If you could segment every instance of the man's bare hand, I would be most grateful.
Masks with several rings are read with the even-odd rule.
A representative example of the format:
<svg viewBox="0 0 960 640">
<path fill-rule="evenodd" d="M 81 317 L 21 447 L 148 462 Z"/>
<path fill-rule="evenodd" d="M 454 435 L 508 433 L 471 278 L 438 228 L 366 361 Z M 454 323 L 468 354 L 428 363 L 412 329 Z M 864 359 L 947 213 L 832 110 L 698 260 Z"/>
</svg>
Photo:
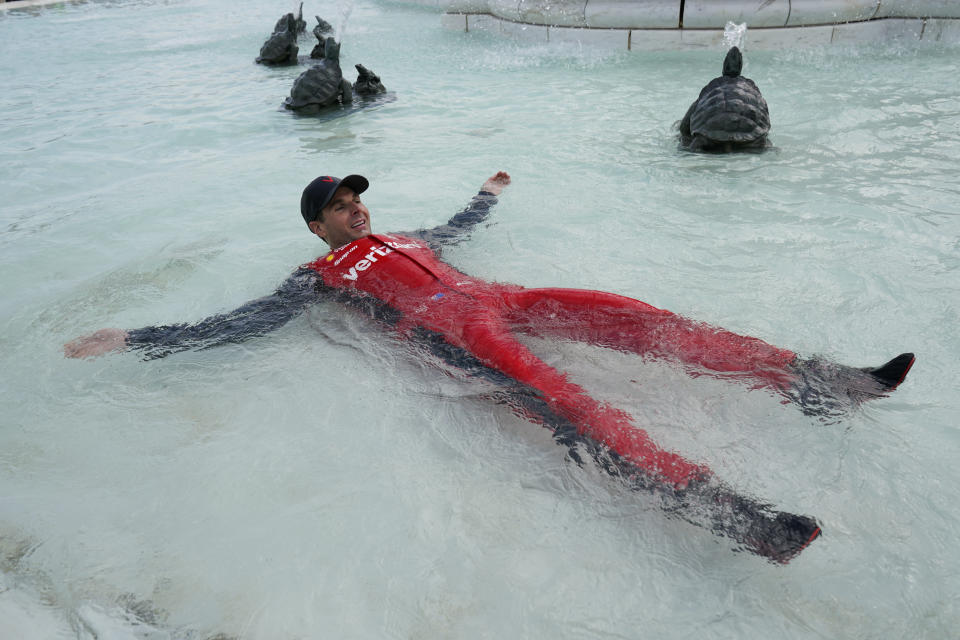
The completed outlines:
<svg viewBox="0 0 960 640">
<path fill-rule="evenodd" d="M 505 187 L 509 185 L 511 181 L 509 174 L 504 171 L 498 171 L 495 175 L 491 176 L 483 185 L 481 190 L 486 191 L 495 195 L 499 195 Z"/>
<path fill-rule="evenodd" d="M 73 358 L 90 358 L 99 356 L 112 351 L 125 348 L 127 344 L 128 333 L 123 329 L 108 328 L 97 331 L 90 335 L 81 337 L 65 344 L 63 350 L 66 357 Z"/>
</svg>

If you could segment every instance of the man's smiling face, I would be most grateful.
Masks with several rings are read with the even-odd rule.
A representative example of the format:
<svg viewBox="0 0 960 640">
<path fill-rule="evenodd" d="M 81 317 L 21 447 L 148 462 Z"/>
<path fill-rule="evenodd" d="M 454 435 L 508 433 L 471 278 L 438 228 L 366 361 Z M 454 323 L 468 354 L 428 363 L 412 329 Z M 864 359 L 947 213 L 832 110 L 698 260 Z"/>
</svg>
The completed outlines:
<svg viewBox="0 0 960 640">
<path fill-rule="evenodd" d="M 328 204 L 323 208 L 320 218 L 310 223 L 311 231 L 325 240 L 332 251 L 355 240 L 371 234 L 369 210 L 362 203 L 358 194 L 348 187 L 340 186 Z"/>
</svg>

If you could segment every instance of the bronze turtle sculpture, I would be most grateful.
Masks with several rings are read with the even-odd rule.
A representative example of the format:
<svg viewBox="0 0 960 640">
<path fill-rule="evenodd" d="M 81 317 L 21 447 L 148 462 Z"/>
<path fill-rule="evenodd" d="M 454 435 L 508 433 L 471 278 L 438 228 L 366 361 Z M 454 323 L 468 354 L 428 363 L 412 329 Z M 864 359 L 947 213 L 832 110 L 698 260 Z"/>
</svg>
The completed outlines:
<svg viewBox="0 0 960 640">
<path fill-rule="evenodd" d="M 302 4 L 301 2 L 299 18 L 292 13 L 286 14 L 278 20 L 271 35 L 261 48 L 260 54 L 256 60 L 257 63 L 272 65 L 296 64 L 298 60 L 297 56 L 299 49 L 296 43 L 298 33 L 305 30 L 305 23 L 302 19 Z"/>
<path fill-rule="evenodd" d="M 273 33 L 260 49 L 260 54 L 256 59 L 257 63 L 269 65 L 273 65 L 296 64 L 298 60 L 297 56 L 299 51 L 296 41 L 296 33 L 284 30 Z"/>
<path fill-rule="evenodd" d="M 303 72 L 294 82 L 290 96 L 283 102 L 286 108 L 305 115 L 315 114 L 325 107 L 352 102 L 352 86 L 343 76 L 339 63 L 339 52 L 340 46 L 332 36 L 325 39 L 324 58 L 317 64 Z"/>
<path fill-rule="evenodd" d="M 770 128 L 768 105 L 753 80 L 741 76 L 742 54 L 735 45 L 726 54 L 723 65 L 723 75 L 712 80 L 704 87 L 679 124 L 681 146 L 692 151 L 721 152 L 762 149 L 770 145 L 767 138 Z"/>
<path fill-rule="evenodd" d="M 315 15 L 318 24 L 314 26 L 312 32 L 319 42 L 314 47 L 310 54 L 310 58 L 315 59 L 322 59 L 324 56 L 325 41 L 326 37 L 333 33 L 334 29 L 332 25 Z"/>
<path fill-rule="evenodd" d="M 365 96 L 371 96 L 385 93 L 386 89 L 377 75 L 365 67 L 361 64 L 355 64 L 358 74 L 357 80 L 352 87 L 354 95 Z"/>
</svg>

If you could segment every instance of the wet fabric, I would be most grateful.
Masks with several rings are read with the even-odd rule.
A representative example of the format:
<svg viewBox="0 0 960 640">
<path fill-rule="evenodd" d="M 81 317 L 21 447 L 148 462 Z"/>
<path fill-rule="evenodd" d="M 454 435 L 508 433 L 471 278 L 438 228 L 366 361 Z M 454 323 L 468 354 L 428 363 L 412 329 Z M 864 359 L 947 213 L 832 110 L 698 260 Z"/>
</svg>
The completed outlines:
<svg viewBox="0 0 960 640">
<path fill-rule="evenodd" d="M 245 339 L 271 331 L 319 299 L 339 302 L 378 319 L 406 338 L 442 350 L 447 362 L 488 378 L 496 371 L 499 384 L 526 398 L 519 406 L 526 416 L 554 426 L 558 421 L 573 425 L 577 435 L 595 439 L 654 478 L 680 488 L 710 475 L 709 469 L 660 448 L 622 411 L 594 400 L 586 391 L 537 357 L 516 338 L 522 334 L 581 341 L 645 356 L 675 360 L 698 372 L 743 376 L 756 386 L 786 387 L 793 377 L 788 368 L 796 354 L 761 341 L 693 321 L 634 299 L 599 291 L 552 288 L 528 289 L 517 285 L 488 282 L 462 273 L 441 260 L 435 250 L 458 239 L 485 216 L 496 198 L 481 192 L 467 208 L 444 225 L 415 235 L 371 234 L 328 253 L 298 270 L 275 294 L 195 325 L 145 328 L 131 332 L 130 345 L 144 349 L 149 357 L 159 357 L 184 348 L 201 348 Z"/>
<path fill-rule="evenodd" d="M 395 330 L 410 338 L 425 330 L 526 388 L 535 390 L 551 410 L 576 426 L 577 432 L 600 442 L 654 476 L 680 487 L 710 474 L 705 468 L 659 448 L 624 412 L 595 401 L 584 389 L 568 380 L 566 375 L 545 364 L 517 339 L 516 333 L 581 341 L 647 356 L 670 358 L 702 370 L 726 374 L 744 374 L 764 386 L 786 386 L 792 377 L 786 369 L 796 354 L 771 346 L 760 340 L 701 324 L 633 299 L 599 291 L 554 288 L 528 289 L 516 285 L 485 282 L 467 275 L 442 262 L 425 242 L 401 235 L 375 233 L 338 249 L 305 266 L 319 274 L 327 288 L 350 290 L 369 297 L 399 312 L 393 323 Z"/>
</svg>

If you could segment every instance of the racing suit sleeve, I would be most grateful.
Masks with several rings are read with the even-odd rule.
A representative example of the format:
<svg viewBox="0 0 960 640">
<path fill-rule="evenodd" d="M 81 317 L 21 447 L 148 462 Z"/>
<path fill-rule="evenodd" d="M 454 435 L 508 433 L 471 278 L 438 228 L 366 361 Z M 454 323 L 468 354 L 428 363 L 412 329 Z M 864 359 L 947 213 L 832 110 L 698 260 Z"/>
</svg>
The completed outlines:
<svg viewBox="0 0 960 640">
<path fill-rule="evenodd" d="M 194 324 L 181 324 L 145 327 L 128 331 L 128 348 L 142 351 L 144 360 L 159 358 L 179 351 L 204 349 L 227 343 L 235 343 L 263 335 L 280 327 L 304 311 L 306 307 L 325 297 L 319 275 L 311 269 L 300 268 L 291 275 L 273 294 L 251 301 L 228 313 L 212 316 Z"/>
<path fill-rule="evenodd" d="M 450 218 L 445 224 L 429 229 L 421 230 L 407 234 L 424 240 L 436 252 L 442 247 L 456 244 L 467 237 L 470 231 L 478 224 L 482 222 L 488 217 L 491 207 L 497 203 L 497 196 L 487 191 L 481 190 L 470 202 L 467 207 Z"/>
</svg>

